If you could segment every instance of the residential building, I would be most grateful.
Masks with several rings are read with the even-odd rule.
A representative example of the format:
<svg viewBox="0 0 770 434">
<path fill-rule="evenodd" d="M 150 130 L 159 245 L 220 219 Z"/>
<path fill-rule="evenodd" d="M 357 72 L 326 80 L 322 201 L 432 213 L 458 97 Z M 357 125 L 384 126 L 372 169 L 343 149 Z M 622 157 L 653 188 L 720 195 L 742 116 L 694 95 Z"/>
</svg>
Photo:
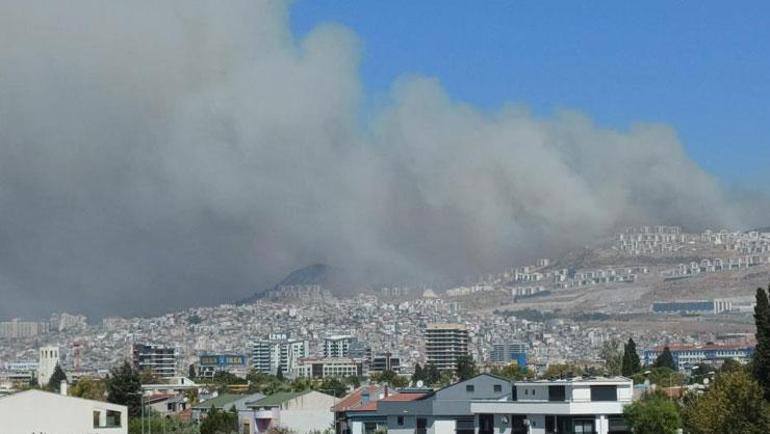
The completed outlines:
<svg viewBox="0 0 770 434">
<path fill-rule="evenodd" d="M 384 353 L 378 354 L 371 358 L 368 371 L 371 374 L 381 373 L 387 371 L 391 371 L 397 373 L 401 373 L 402 368 L 401 365 L 401 359 L 398 355 L 394 355 L 388 352 Z"/>
<path fill-rule="evenodd" d="M 174 347 L 151 344 L 134 344 L 132 347 L 132 358 L 135 369 L 142 371 L 149 371 L 158 377 L 163 378 L 173 377 L 177 375 L 178 361 L 178 349 Z"/>
<path fill-rule="evenodd" d="M 493 363 L 501 363 L 508 364 L 515 361 L 520 367 L 527 368 L 527 364 L 528 344 L 520 341 L 512 341 L 510 342 L 499 342 L 492 345 L 491 357 L 490 358 Z"/>
<path fill-rule="evenodd" d="M 49 327 L 48 323 L 31 321 L 22 321 L 19 319 L 13 319 L 10 321 L 6 321 L 0 322 L 0 338 L 10 338 L 15 339 L 33 337 L 44 334 L 49 333 Z"/>
<path fill-rule="evenodd" d="M 334 414 L 330 410 L 339 400 L 333 396 L 315 391 L 306 390 L 299 392 L 280 392 L 261 399 L 250 402 L 246 404 L 251 411 L 248 419 L 241 420 L 240 426 L 243 434 L 258 434 L 268 432 L 272 428 L 281 427 L 287 429 L 291 432 L 302 433 L 326 429 L 334 424 Z"/>
<path fill-rule="evenodd" d="M 508 400 L 495 402 L 487 401 L 474 401 L 470 406 L 476 422 L 479 434 L 492 434 L 501 430 L 510 430 L 511 434 L 584 433 L 609 434 L 630 433 L 623 419 L 623 408 L 632 402 L 633 382 L 629 379 L 622 377 L 604 378 L 578 377 L 569 379 L 524 381 L 514 382 L 512 392 Z"/>
<path fill-rule="evenodd" d="M 46 385 L 49 381 L 55 370 L 56 366 L 60 364 L 61 361 L 59 347 L 55 346 L 47 346 L 39 348 L 39 358 L 37 376 L 38 385 Z"/>
<path fill-rule="evenodd" d="M 411 433 L 432 434 L 474 434 L 479 426 L 479 419 L 471 410 L 472 403 L 489 401 L 494 402 L 509 399 L 512 387 L 509 380 L 487 374 L 483 374 L 436 391 L 414 390 L 401 390 L 380 399 L 372 401 L 346 412 L 347 422 L 347 429 L 339 434 L 369 434 L 385 430 L 390 433 L 401 434 Z M 485 431 L 479 430 L 480 434 Z"/>
<path fill-rule="evenodd" d="M 375 402 L 388 396 L 389 389 L 388 386 L 382 386 L 373 384 L 360 387 L 341 399 L 338 403 L 333 406 L 331 410 L 334 414 L 335 434 L 349 434 L 351 430 L 350 423 L 349 412 L 355 412 Z"/>
<path fill-rule="evenodd" d="M 274 335 L 270 337 L 279 339 L 256 340 L 251 343 L 250 348 L 251 367 L 260 372 L 276 375 L 280 368 L 283 374 L 287 375 L 292 372 L 296 364 L 300 359 L 308 356 L 309 350 L 309 346 L 307 340 L 293 339 L 289 338 L 285 335 L 278 336 Z"/>
<path fill-rule="evenodd" d="M 234 354 L 230 353 L 222 354 L 211 354 L 208 353 L 200 355 L 196 368 L 197 377 L 204 378 L 213 378 L 216 373 L 221 372 L 226 372 L 243 377 L 248 373 L 248 357 L 243 354 Z"/>
<path fill-rule="evenodd" d="M 732 303 L 726 300 L 714 299 L 712 300 L 694 300 L 684 301 L 662 302 L 656 302 L 652 304 L 652 310 L 654 313 L 669 314 L 717 314 L 732 311 Z"/>
<path fill-rule="evenodd" d="M 435 323 L 437 324 L 429 324 L 425 332 L 425 352 L 428 364 L 432 364 L 440 370 L 448 370 L 455 371 L 457 364 L 457 359 L 462 356 L 466 356 L 469 354 L 468 350 L 469 334 L 466 326 L 461 324 Z"/>
<path fill-rule="evenodd" d="M 304 378 L 349 377 L 354 376 L 359 377 L 363 375 L 363 367 L 362 362 L 348 358 L 304 358 L 294 368 L 291 373 L 291 378 L 306 377 Z"/>
<path fill-rule="evenodd" d="M 202 387 L 190 379 L 183 376 L 170 377 L 160 378 L 157 383 L 151 384 L 143 384 L 142 389 L 146 395 L 150 395 L 160 393 L 168 394 L 179 393 L 194 390 L 200 390 Z"/>
<path fill-rule="evenodd" d="M 258 393 L 254 394 L 223 394 L 217 395 L 210 399 L 200 402 L 192 407 L 192 420 L 198 422 L 207 416 L 212 407 L 224 411 L 229 411 L 234 407 L 239 415 L 239 422 L 251 419 L 251 410 L 247 404 L 265 398 L 265 395 Z"/>
<path fill-rule="evenodd" d="M 358 339 L 356 337 L 348 335 L 336 335 L 332 336 L 329 336 L 324 339 L 324 347 L 323 354 L 324 358 L 341 358 L 350 357 L 350 348 L 353 343 L 358 343 Z"/>
<path fill-rule="evenodd" d="M 0 430 L 4 434 L 51 433 L 128 434 L 127 407 L 120 405 L 74 397 L 33 389 L 22 392 L 0 397 Z"/>
<path fill-rule="evenodd" d="M 144 397 L 144 402 L 152 411 L 164 416 L 178 414 L 188 409 L 190 403 L 187 397 L 181 393 L 160 393 Z"/>
<path fill-rule="evenodd" d="M 20 361 L 18 362 L 11 362 L 0 365 L 0 383 L 4 382 L 17 385 L 29 384 L 33 378 L 37 378 L 39 362 L 32 362 Z"/>
<path fill-rule="evenodd" d="M 750 362 L 755 349 L 753 345 L 739 344 L 710 344 L 706 345 L 667 345 L 679 370 L 689 370 L 701 363 L 706 363 L 719 367 L 726 359 L 732 359 L 744 364 Z M 665 346 L 660 346 L 643 351 L 643 363 L 648 366 L 653 364 L 657 358 L 664 350 Z"/>
<path fill-rule="evenodd" d="M 417 433 L 424 434 L 533 434 L 570 433 L 614 434 L 629 433 L 622 416 L 624 406 L 632 402 L 632 380 L 623 377 L 607 378 L 576 378 L 563 380 L 510 382 L 506 379 L 487 374 L 481 375 L 430 393 L 404 390 L 382 398 L 365 402 L 359 398 L 357 404 L 346 398 L 349 407 L 332 409 L 343 413 L 336 416 L 338 434 L 370 434 L 382 430 L 395 434 Z"/>
</svg>

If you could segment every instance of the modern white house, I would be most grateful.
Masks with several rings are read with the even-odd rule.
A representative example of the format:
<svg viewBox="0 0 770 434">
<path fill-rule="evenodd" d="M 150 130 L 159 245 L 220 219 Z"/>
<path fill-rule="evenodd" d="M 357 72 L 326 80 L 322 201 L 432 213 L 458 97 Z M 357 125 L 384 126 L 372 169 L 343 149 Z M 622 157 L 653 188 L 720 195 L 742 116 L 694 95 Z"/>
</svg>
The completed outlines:
<svg viewBox="0 0 770 434">
<path fill-rule="evenodd" d="M 119 405 L 73 397 L 39 390 L 28 390 L 0 398 L 0 433 L 5 434 L 128 434 L 127 407 Z"/>
<path fill-rule="evenodd" d="M 632 380 L 623 377 L 603 378 L 578 378 L 555 380 L 511 382 L 507 379 L 487 374 L 481 375 L 430 393 L 405 390 L 381 399 L 344 410 L 344 414 L 337 414 L 337 420 L 345 422 L 337 425 L 337 432 L 343 434 L 371 434 L 384 430 L 392 434 L 629 434 L 622 416 L 624 406 L 632 402 Z"/>
<path fill-rule="evenodd" d="M 280 392 L 246 404 L 252 410 L 250 420 L 246 421 L 242 419 L 240 425 L 243 429 L 242 433 L 255 434 L 267 432 L 272 428 L 280 427 L 288 429 L 298 434 L 304 434 L 313 431 L 323 431 L 334 426 L 334 414 L 330 410 L 339 400 L 333 396 L 315 391 L 306 390 L 301 392 Z"/>
<path fill-rule="evenodd" d="M 495 402 L 471 402 L 471 412 L 478 418 L 479 434 L 492 434 L 508 432 L 512 434 L 546 434 L 551 433 L 588 434 L 615 434 L 630 433 L 623 420 L 623 408 L 632 402 L 633 388 L 632 380 L 622 377 L 603 378 L 589 377 L 578 377 L 569 379 L 525 381 L 514 383 L 510 400 Z"/>
</svg>

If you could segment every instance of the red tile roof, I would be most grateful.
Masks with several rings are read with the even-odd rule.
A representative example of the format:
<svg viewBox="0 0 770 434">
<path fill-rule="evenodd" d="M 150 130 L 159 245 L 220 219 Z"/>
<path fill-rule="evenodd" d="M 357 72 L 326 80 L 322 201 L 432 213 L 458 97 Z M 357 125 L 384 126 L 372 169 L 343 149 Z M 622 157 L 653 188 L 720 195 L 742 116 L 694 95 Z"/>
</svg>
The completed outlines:
<svg viewBox="0 0 770 434">
<path fill-rule="evenodd" d="M 421 392 L 417 393 L 413 393 L 403 392 L 401 393 L 397 393 L 384 398 L 383 401 L 413 401 L 422 398 L 428 394 Z"/>
<path fill-rule="evenodd" d="M 349 411 L 361 406 L 362 404 L 362 396 L 364 391 L 368 391 L 370 396 L 370 401 L 372 398 L 376 400 L 380 387 L 375 385 L 369 385 L 360 387 L 352 392 L 341 400 L 341 401 L 332 407 L 332 411 L 336 412 Z"/>
<path fill-rule="evenodd" d="M 374 385 L 360 387 L 342 399 L 339 403 L 332 407 L 332 412 L 369 412 L 377 410 L 379 401 L 388 401 L 405 402 L 417 400 L 427 395 L 425 392 L 399 392 L 386 396 L 379 400 L 377 398 L 380 393 L 387 393 L 385 387 Z M 370 396 L 369 401 L 365 403 L 362 400 L 363 391 L 368 391 Z"/>
</svg>

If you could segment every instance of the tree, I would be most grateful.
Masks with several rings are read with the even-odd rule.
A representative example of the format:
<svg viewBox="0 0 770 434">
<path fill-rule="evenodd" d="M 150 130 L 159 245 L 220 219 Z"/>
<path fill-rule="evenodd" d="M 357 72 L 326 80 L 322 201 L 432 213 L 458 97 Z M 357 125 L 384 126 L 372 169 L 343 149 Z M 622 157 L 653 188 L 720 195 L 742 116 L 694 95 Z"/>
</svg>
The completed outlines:
<svg viewBox="0 0 770 434">
<path fill-rule="evenodd" d="M 620 349 L 620 343 L 615 339 L 605 342 L 604 342 L 600 350 L 599 355 L 605 364 L 605 369 L 607 374 L 612 376 L 621 375 L 624 356 L 623 350 Z"/>
<path fill-rule="evenodd" d="M 439 384 L 441 381 L 441 373 L 435 365 L 429 362 L 424 369 L 425 381 L 426 385 L 433 386 Z"/>
<path fill-rule="evenodd" d="M 47 390 L 52 391 L 59 391 L 62 381 L 67 381 L 67 377 L 61 366 L 57 363 L 54 370 L 53 374 L 51 376 L 47 385 Z"/>
<path fill-rule="evenodd" d="M 646 380 L 649 380 L 650 384 L 654 384 L 660 387 L 674 387 L 683 385 L 686 379 L 684 374 L 677 371 L 674 371 L 666 367 L 662 367 L 660 368 L 651 368 L 648 372 L 634 374 L 632 377 L 635 383 L 642 383 Z"/>
<path fill-rule="evenodd" d="M 694 368 L 693 368 L 689 379 L 691 383 L 703 383 L 705 379 L 711 377 L 716 371 L 715 367 L 710 364 L 706 363 L 700 363 Z"/>
<path fill-rule="evenodd" d="M 139 377 L 141 384 L 156 384 L 160 381 L 158 377 L 152 369 L 146 368 L 139 371 Z"/>
<path fill-rule="evenodd" d="M 198 426 L 193 422 L 186 422 L 174 417 L 162 416 L 158 414 L 154 414 L 150 416 L 145 415 L 145 419 L 137 418 L 129 418 L 128 423 L 128 434 L 140 434 L 149 432 L 156 433 L 193 434 L 199 434 Z"/>
<path fill-rule="evenodd" d="M 641 363 L 638 354 L 635 342 L 631 337 L 624 346 L 624 352 L 621 367 L 621 372 L 623 376 L 630 377 L 641 371 Z"/>
<path fill-rule="evenodd" d="M 531 378 L 534 376 L 532 372 L 525 368 L 520 366 L 515 362 L 513 362 L 501 368 L 500 367 L 496 367 L 491 370 L 492 374 L 511 380 L 521 380 Z"/>
<path fill-rule="evenodd" d="M 403 377 L 391 370 L 387 370 L 380 373 L 371 375 L 371 380 L 376 383 L 386 383 L 394 387 L 405 387 L 409 385 L 409 380 L 405 377 Z"/>
<path fill-rule="evenodd" d="M 670 369 L 674 371 L 678 370 L 677 364 L 675 362 L 672 354 L 668 346 L 665 346 L 661 353 L 656 359 L 652 367 L 662 368 L 666 368 Z"/>
<path fill-rule="evenodd" d="M 280 364 L 277 369 L 276 379 L 279 381 L 283 382 L 285 379 L 283 372 L 283 368 Z"/>
<path fill-rule="evenodd" d="M 583 370 L 580 366 L 572 364 L 567 363 L 559 364 L 550 364 L 542 375 L 542 378 L 565 378 L 578 376 L 583 374 Z"/>
<path fill-rule="evenodd" d="M 103 380 L 87 378 L 82 378 L 70 388 L 70 395 L 87 399 L 101 401 L 105 400 L 106 388 L 106 384 Z"/>
<path fill-rule="evenodd" d="M 238 429 L 238 416 L 234 406 L 232 407 L 230 411 L 224 411 L 212 406 L 200 425 L 200 434 L 224 434 L 237 433 Z"/>
<path fill-rule="evenodd" d="M 629 405 L 624 408 L 624 417 L 630 429 L 636 434 L 674 434 L 680 427 L 681 423 L 676 404 L 660 393 L 651 393 L 646 395 L 641 399 Z"/>
<path fill-rule="evenodd" d="M 764 399 L 770 401 L 770 301 L 768 298 L 768 293 L 762 288 L 758 288 L 756 294 L 756 302 L 754 315 L 756 330 L 756 345 L 753 360 L 752 372 L 754 377 L 762 388 Z"/>
<path fill-rule="evenodd" d="M 473 377 L 477 375 L 478 373 L 475 363 L 471 356 L 467 355 L 457 357 L 456 366 L 456 375 L 459 379 L 459 381 L 464 381 Z"/>
<path fill-rule="evenodd" d="M 188 377 L 192 379 L 197 377 L 196 370 L 194 364 L 190 364 L 188 367 Z"/>
<path fill-rule="evenodd" d="M 246 380 L 232 373 L 225 371 L 216 372 L 212 378 L 213 383 L 224 386 L 228 385 L 241 384 L 247 384 Z"/>
<path fill-rule="evenodd" d="M 423 369 L 419 363 L 416 363 L 414 368 L 414 372 L 411 378 L 411 382 L 416 385 L 421 380 L 424 384 L 426 379 Z"/>
<path fill-rule="evenodd" d="M 347 386 L 341 381 L 335 377 L 325 377 L 319 387 L 319 391 L 339 398 L 345 396 L 347 392 Z"/>
<path fill-rule="evenodd" d="M 107 382 L 107 401 L 113 403 L 128 406 L 128 411 L 130 417 L 138 417 L 141 413 L 141 384 L 138 372 L 126 361 L 119 367 L 113 368 L 110 372 Z"/>
<path fill-rule="evenodd" d="M 746 372 L 742 370 L 718 375 L 712 386 L 701 396 L 689 394 L 685 397 L 682 414 L 686 431 L 692 434 L 713 434 L 730 433 L 757 434 L 770 432 L 770 405 L 763 398 L 763 388 Z"/>
<path fill-rule="evenodd" d="M 726 373 L 740 371 L 746 369 L 744 365 L 734 359 L 730 358 L 724 361 L 719 369 L 719 373 Z"/>
</svg>

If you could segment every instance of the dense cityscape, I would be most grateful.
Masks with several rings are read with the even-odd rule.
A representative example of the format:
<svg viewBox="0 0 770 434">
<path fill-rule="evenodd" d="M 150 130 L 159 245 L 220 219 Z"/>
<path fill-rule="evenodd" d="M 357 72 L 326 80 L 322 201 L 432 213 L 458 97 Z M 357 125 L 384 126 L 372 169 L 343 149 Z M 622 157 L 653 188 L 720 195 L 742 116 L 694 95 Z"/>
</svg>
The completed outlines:
<svg viewBox="0 0 770 434">
<path fill-rule="evenodd" d="M 705 283 L 699 279 L 714 273 L 748 273 L 768 277 L 770 233 L 760 231 L 683 233 L 679 227 L 644 227 L 627 230 L 594 247 L 594 256 L 611 256 L 604 267 L 579 268 L 567 265 L 565 260 L 538 259 L 533 265 L 515 267 L 503 273 L 481 277 L 478 282 L 465 286 L 441 289 L 404 287 L 364 288 L 358 295 L 340 296 L 335 289 L 314 281 L 284 281 L 249 302 L 192 308 L 155 317 L 107 317 L 94 324 L 81 314 L 56 313 L 46 321 L 15 319 L 0 323 L 0 393 L 8 394 L 32 384 L 48 385 L 58 365 L 71 383 L 108 381 L 115 368 L 126 362 L 143 376 L 144 395 L 161 414 L 183 418 L 198 426 L 205 417 L 200 407 L 221 393 L 243 403 L 256 400 L 254 374 L 296 381 L 345 381 L 331 396 L 330 406 L 349 393 L 356 394 L 388 384 L 412 386 L 397 393 L 429 394 L 423 379 L 425 366 L 446 374 L 458 371 L 458 361 L 466 357 L 478 372 L 498 372 L 508 366 L 517 366 L 526 378 L 553 378 L 554 373 L 581 372 L 621 374 L 607 371 L 608 355 L 633 340 L 641 366 L 653 367 L 664 352 L 670 353 L 680 389 L 707 366 L 717 369 L 727 360 L 746 366 L 753 358 L 756 343 L 751 316 L 756 307 L 754 301 L 726 287 L 718 299 L 658 300 L 640 308 L 628 302 L 615 309 L 594 310 L 592 314 L 574 314 L 567 310 L 549 308 L 548 298 L 575 291 L 610 290 L 647 281 Z M 691 330 L 682 325 L 700 320 L 729 322 L 735 327 Z M 338 432 L 358 433 L 349 420 L 340 425 L 325 408 L 325 425 L 335 425 Z M 243 406 L 244 417 L 251 420 L 248 433 L 260 432 L 258 418 Z M 459 380 L 455 375 L 433 378 L 431 385 L 445 386 Z M 672 262 L 684 257 L 692 260 L 670 271 Z M 295 431 L 311 430 L 307 423 L 287 426 Z M 193 387 L 198 395 L 191 403 L 185 395 Z M 620 433 L 625 425 L 615 420 L 616 427 Z M 479 302 L 490 298 L 492 307 Z M 545 305 L 531 304 L 543 298 Z"/>
</svg>

